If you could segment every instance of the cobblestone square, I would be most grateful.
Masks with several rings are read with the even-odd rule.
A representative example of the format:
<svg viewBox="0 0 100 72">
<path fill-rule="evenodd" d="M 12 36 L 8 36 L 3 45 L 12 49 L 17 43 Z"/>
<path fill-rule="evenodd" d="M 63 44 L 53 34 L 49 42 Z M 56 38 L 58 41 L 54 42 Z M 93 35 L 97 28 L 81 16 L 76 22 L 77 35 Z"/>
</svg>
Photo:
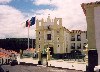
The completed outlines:
<svg viewBox="0 0 100 72">
<path fill-rule="evenodd" d="M 49 67 L 37 66 L 29 66 L 19 65 L 13 66 L 7 65 L 3 65 L 1 66 L 4 71 L 7 72 L 5 71 L 9 70 L 9 72 L 83 72 L 81 71 L 71 70 L 65 69 L 53 68 Z"/>
</svg>

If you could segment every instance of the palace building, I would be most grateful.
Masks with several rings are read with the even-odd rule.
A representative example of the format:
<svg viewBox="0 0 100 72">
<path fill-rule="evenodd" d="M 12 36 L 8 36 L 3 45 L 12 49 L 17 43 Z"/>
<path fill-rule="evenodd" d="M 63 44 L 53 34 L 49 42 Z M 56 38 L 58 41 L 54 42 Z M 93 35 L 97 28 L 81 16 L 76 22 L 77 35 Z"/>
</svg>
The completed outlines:
<svg viewBox="0 0 100 72">
<path fill-rule="evenodd" d="M 41 48 L 44 53 L 44 50 L 48 47 L 49 47 L 51 52 L 50 54 L 59 54 L 70 53 L 72 49 L 73 50 L 78 49 L 81 51 L 84 49 L 84 45 L 88 42 L 86 42 L 86 31 L 76 30 L 69 31 L 69 30 L 62 26 L 62 18 L 57 18 L 55 17 L 54 19 L 50 19 L 50 16 L 48 16 L 47 20 L 44 20 L 43 18 L 40 20 L 37 19 L 36 22 L 36 49 L 39 48 Z M 77 49 L 77 45 L 79 45 L 78 47 Z"/>
</svg>

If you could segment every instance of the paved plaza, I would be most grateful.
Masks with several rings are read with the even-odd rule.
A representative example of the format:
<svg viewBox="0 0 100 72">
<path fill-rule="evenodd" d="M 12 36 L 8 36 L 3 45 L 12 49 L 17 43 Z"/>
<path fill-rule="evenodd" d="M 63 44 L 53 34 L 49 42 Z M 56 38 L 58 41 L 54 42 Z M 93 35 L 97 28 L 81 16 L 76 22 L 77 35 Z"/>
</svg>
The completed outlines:
<svg viewBox="0 0 100 72">
<path fill-rule="evenodd" d="M 13 66 L 7 65 L 3 65 L 1 66 L 5 72 L 8 70 L 10 71 L 8 72 L 83 72 L 81 71 L 71 70 L 65 69 L 53 68 L 49 67 L 37 66 L 29 66 L 19 65 Z"/>
<path fill-rule="evenodd" d="M 79 70 L 86 71 L 86 67 L 87 63 L 82 61 L 81 59 L 82 62 L 80 62 L 73 60 L 69 61 L 65 61 L 61 59 L 59 60 L 52 60 L 48 61 L 48 66 L 62 67 L 63 68 L 72 69 Z M 28 63 L 38 64 L 38 59 L 26 58 L 22 58 L 24 59 L 18 59 L 18 61 Z M 45 59 L 44 58 L 43 65 L 47 64 L 46 63 Z"/>
</svg>

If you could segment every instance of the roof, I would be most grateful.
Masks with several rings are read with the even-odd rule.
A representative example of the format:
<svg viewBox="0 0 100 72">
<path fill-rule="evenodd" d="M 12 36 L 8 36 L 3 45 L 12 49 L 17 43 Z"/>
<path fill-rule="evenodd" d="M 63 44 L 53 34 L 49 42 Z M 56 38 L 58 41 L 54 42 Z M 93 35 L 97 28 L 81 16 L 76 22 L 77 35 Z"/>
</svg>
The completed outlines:
<svg viewBox="0 0 100 72">
<path fill-rule="evenodd" d="M 70 33 L 86 33 L 88 31 L 76 30 L 71 30 Z"/>
<path fill-rule="evenodd" d="M 8 57 L 9 55 L 5 53 L 1 52 L 0 53 L 0 57 Z"/>
<path fill-rule="evenodd" d="M 12 53 L 16 54 L 18 53 L 12 50 L 6 50 L 2 48 L 0 48 L 0 57 L 9 57 Z"/>
<path fill-rule="evenodd" d="M 84 3 L 81 4 L 81 6 L 86 17 L 86 11 L 85 6 L 95 6 L 100 5 L 100 1 L 96 1 L 96 2 Z"/>
</svg>

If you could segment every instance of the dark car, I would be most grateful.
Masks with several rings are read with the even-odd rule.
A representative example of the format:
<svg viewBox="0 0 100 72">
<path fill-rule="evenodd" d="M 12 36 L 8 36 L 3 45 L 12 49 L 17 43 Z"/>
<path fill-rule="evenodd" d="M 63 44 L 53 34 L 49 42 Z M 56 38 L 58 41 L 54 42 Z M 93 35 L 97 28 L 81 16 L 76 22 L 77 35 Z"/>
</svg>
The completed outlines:
<svg viewBox="0 0 100 72">
<path fill-rule="evenodd" d="M 13 62 L 12 60 L 10 64 L 11 66 L 18 65 L 18 61 L 16 60 L 13 60 Z"/>
</svg>

